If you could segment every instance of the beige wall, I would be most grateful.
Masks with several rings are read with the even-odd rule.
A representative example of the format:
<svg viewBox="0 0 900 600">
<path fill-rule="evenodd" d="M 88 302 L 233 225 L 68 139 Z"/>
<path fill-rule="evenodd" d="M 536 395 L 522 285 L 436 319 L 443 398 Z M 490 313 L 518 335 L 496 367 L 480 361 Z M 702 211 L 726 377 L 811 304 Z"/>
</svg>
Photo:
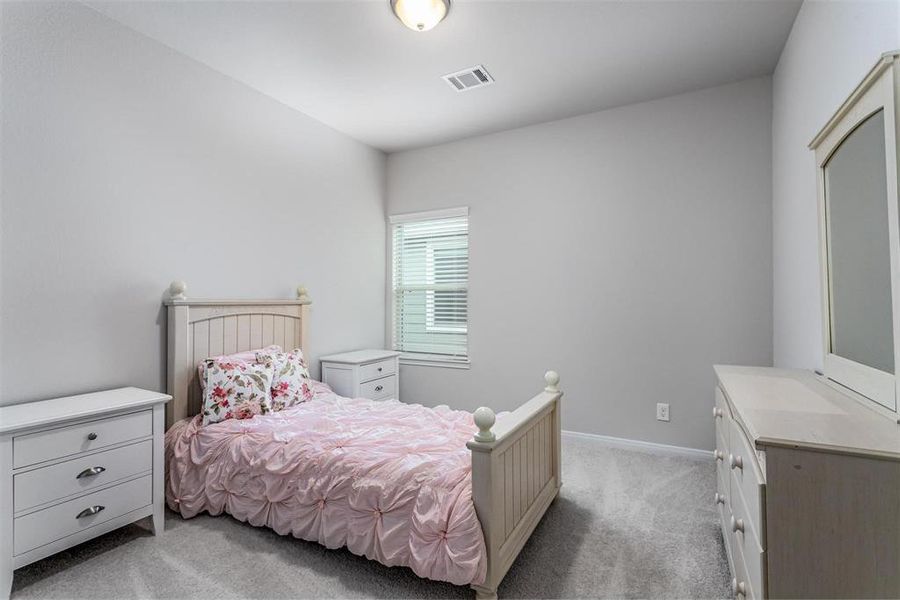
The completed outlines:
<svg viewBox="0 0 900 600">
<path fill-rule="evenodd" d="M 699 448 L 713 448 L 713 363 L 772 364 L 771 221 L 771 84 L 766 77 L 617 109 L 388 156 L 388 214 L 466 205 L 470 206 L 470 370 L 403 366 L 401 384 L 405 400 L 473 409 L 481 404 L 508 411 L 541 388 L 544 369 L 556 368 L 563 378 L 565 429 Z M 655 421 L 657 401 L 671 404 L 671 423 Z"/>
<path fill-rule="evenodd" d="M 77 3 L 2 3 L 2 197 L 0 326 L 2 354 L 1 404 L 125 385 L 164 389 L 165 316 L 160 307 L 164 289 L 173 278 L 184 279 L 196 297 L 291 297 L 296 283 L 305 282 L 313 299 L 311 339 L 313 354 L 383 344 L 385 156 Z"/>
<path fill-rule="evenodd" d="M 815 156 L 807 147 L 809 142 L 875 63 L 881 53 L 900 47 L 900 0 L 857 0 L 813 1 L 807 0 L 801 8 L 773 76 L 773 154 L 774 360 L 778 366 L 821 369 L 823 357 Z"/>
</svg>

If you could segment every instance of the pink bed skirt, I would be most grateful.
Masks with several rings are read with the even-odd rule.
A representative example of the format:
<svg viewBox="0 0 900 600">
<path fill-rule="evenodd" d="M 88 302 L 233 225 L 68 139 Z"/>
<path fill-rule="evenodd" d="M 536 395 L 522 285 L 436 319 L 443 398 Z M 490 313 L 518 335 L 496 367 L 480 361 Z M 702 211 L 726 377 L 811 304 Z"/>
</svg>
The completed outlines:
<svg viewBox="0 0 900 600">
<path fill-rule="evenodd" d="M 476 430 L 470 413 L 400 403 L 339 397 L 320 384 L 314 399 L 281 412 L 246 420 L 231 420 L 202 427 L 200 416 L 176 423 L 166 434 L 166 493 L 168 506 L 188 519 L 204 511 L 216 515 L 226 512 L 239 520 L 333 548 L 345 546 L 351 551 L 390 566 L 408 566 L 419 576 L 461 585 L 483 583 L 486 570 L 485 542 L 471 497 L 471 456 L 465 445 Z"/>
</svg>

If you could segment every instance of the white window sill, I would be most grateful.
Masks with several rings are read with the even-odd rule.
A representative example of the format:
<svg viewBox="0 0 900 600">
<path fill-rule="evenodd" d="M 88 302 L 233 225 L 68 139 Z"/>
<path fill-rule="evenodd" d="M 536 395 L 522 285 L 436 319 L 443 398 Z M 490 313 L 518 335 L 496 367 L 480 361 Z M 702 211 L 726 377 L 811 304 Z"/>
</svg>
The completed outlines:
<svg viewBox="0 0 900 600">
<path fill-rule="evenodd" d="M 431 355 L 422 355 L 407 354 L 399 356 L 399 361 L 401 365 L 417 366 L 434 367 L 469 370 L 470 366 L 470 362 L 468 359 L 464 360 L 450 360 Z"/>
</svg>

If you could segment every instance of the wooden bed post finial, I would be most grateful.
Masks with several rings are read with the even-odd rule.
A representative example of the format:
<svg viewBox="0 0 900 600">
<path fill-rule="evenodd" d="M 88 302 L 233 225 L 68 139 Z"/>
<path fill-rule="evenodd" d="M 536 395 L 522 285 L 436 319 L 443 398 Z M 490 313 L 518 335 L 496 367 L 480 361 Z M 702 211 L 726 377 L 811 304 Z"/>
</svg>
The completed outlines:
<svg viewBox="0 0 900 600">
<path fill-rule="evenodd" d="M 480 442 L 492 442 L 496 440 L 496 435 L 490 430 L 495 423 L 496 419 L 495 413 L 489 407 L 479 407 L 474 413 L 474 421 L 479 430 L 474 437 L 475 441 Z"/>
<path fill-rule="evenodd" d="M 544 391 L 551 393 L 555 393 L 560 391 L 558 386 L 560 379 L 560 375 L 555 371 L 551 370 L 546 372 L 544 378 L 547 385 Z"/>
<path fill-rule="evenodd" d="M 186 300 L 185 292 L 187 288 L 186 283 L 180 280 L 176 280 L 170 283 L 169 289 L 170 299 L 179 301 Z"/>
<path fill-rule="evenodd" d="M 297 291 L 297 300 L 305 304 L 311 304 L 311 300 L 309 296 L 308 297 L 308 292 L 306 288 L 302 284 L 297 287 L 296 293 Z"/>
</svg>

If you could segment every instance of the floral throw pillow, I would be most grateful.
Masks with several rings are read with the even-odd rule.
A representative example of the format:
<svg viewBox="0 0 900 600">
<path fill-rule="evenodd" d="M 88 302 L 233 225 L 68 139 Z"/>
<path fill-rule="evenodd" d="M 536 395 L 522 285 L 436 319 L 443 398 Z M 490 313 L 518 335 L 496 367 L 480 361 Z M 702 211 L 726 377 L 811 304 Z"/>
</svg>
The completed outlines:
<svg viewBox="0 0 900 600">
<path fill-rule="evenodd" d="M 277 411 L 298 403 L 310 400 L 314 395 L 307 364 L 299 348 L 289 352 L 277 352 L 261 351 L 257 353 L 256 358 L 258 363 L 268 363 L 273 366 L 274 372 L 271 393 L 273 410 Z"/>
<path fill-rule="evenodd" d="M 231 419 L 249 419 L 258 414 L 265 414 L 272 411 L 271 389 L 273 378 L 273 364 L 269 362 L 263 364 L 229 359 L 225 358 L 209 359 L 205 361 L 206 386 L 204 392 L 203 425 Z"/>
<path fill-rule="evenodd" d="M 209 358 L 198 363 L 198 376 L 202 391 L 206 389 L 206 365 L 209 360 L 226 360 L 230 362 L 241 361 L 241 362 L 252 363 L 256 362 L 256 354 L 259 352 L 273 353 L 282 351 L 281 347 L 277 345 L 271 345 L 264 348 L 251 350 L 240 352 L 234 354 L 218 356 Z"/>
</svg>

